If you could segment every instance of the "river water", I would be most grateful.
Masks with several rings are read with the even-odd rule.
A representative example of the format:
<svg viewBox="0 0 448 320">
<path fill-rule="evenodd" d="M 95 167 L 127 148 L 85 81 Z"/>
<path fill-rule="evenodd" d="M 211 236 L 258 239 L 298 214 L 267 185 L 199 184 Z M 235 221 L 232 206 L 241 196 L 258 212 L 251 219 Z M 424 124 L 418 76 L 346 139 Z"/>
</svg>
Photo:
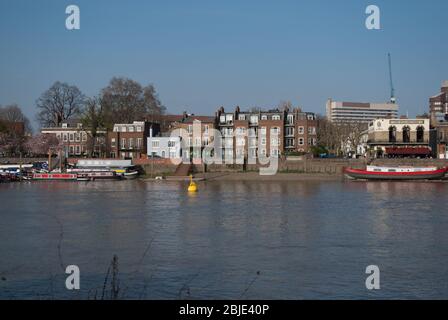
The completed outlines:
<svg viewBox="0 0 448 320">
<path fill-rule="evenodd" d="M 127 299 L 303 299 L 448 298 L 448 214 L 446 210 L 448 184 L 443 182 L 362 182 L 340 181 L 267 182 L 218 181 L 200 182 L 198 194 L 187 194 L 185 182 L 116 181 L 79 183 L 65 182 L 13 183 L 0 185 L 0 299 L 96 299 L 116 297 Z M 65 288 L 66 265 L 77 265 L 80 270 L 80 290 L 70 291 Z M 367 291 L 365 284 L 367 265 L 377 265 L 380 270 L 380 290 Z M 115 254 L 118 260 L 115 268 L 109 267 Z M 113 270 L 117 277 L 112 281 Z"/>
</svg>

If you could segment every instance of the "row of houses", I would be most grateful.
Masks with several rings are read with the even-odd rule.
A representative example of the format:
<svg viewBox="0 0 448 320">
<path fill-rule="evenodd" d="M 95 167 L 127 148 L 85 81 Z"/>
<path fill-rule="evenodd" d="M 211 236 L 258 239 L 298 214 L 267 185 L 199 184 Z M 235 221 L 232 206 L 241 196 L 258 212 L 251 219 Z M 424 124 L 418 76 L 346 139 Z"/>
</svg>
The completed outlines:
<svg viewBox="0 0 448 320">
<path fill-rule="evenodd" d="M 298 107 L 292 110 L 284 109 L 242 111 L 237 107 L 231 112 L 226 112 L 222 106 L 216 112 L 215 116 L 200 116 L 185 113 L 181 115 L 157 115 L 143 121 L 137 121 L 127 124 L 115 124 L 111 131 L 99 130 L 94 138 L 88 128 L 84 128 L 80 121 L 72 120 L 62 122 L 61 126 L 41 129 L 42 134 L 54 134 L 63 145 L 67 157 L 80 157 L 92 155 L 99 157 L 133 159 L 152 157 L 173 158 L 187 157 L 192 158 L 199 158 L 208 147 L 220 139 L 219 150 L 223 157 L 230 158 L 268 156 L 280 156 L 293 153 L 305 153 L 310 152 L 310 148 L 317 145 L 317 121 L 314 113 L 304 112 Z M 210 152 L 218 152 L 217 149 Z"/>
<path fill-rule="evenodd" d="M 220 107 L 213 116 L 200 116 L 184 113 L 180 115 L 154 115 L 142 121 L 124 124 L 114 124 L 112 131 L 100 130 L 96 137 L 92 137 L 88 128 L 83 128 L 80 121 L 72 120 L 64 122 L 57 128 L 43 128 L 42 133 L 55 134 L 64 145 L 67 156 L 80 157 L 92 155 L 99 157 L 131 159 L 152 157 L 173 158 L 198 158 L 205 153 L 218 153 L 221 158 L 241 158 L 267 156 L 278 156 L 309 153 L 317 143 L 319 126 L 315 113 L 303 111 L 299 108 L 289 108 L 266 110 L 241 110 L 239 106 L 230 111 Z M 444 81 L 440 93 L 429 98 L 429 115 L 413 119 L 398 116 L 398 105 L 393 101 L 385 103 L 367 103 L 334 101 L 329 99 L 326 106 L 327 119 L 337 124 L 348 123 L 357 123 L 365 125 L 357 146 L 353 146 L 343 141 L 343 149 L 350 155 L 364 156 L 369 153 L 376 157 L 387 156 L 411 156 L 448 158 L 448 81 Z M 213 143 L 213 151 L 208 148 Z"/>
</svg>

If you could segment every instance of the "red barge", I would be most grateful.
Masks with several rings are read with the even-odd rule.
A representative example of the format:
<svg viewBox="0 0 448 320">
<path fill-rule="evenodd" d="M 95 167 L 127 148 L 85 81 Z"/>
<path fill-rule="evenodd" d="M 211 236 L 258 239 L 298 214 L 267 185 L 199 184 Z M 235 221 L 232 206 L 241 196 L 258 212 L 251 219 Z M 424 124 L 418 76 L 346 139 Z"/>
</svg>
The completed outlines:
<svg viewBox="0 0 448 320">
<path fill-rule="evenodd" d="M 353 179 L 374 180 L 428 180 L 443 179 L 448 171 L 448 168 L 426 167 L 389 167 L 371 166 L 367 166 L 366 169 L 359 169 L 347 168 L 343 171 L 348 177 Z"/>
</svg>

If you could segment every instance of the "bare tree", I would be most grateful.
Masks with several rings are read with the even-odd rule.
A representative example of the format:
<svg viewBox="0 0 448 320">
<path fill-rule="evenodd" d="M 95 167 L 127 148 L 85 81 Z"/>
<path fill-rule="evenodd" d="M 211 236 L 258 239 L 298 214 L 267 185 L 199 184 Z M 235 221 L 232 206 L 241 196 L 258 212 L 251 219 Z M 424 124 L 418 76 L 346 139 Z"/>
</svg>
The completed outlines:
<svg viewBox="0 0 448 320">
<path fill-rule="evenodd" d="M 291 110 L 293 109 L 293 105 L 291 101 L 281 101 L 279 105 L 279 110 L 282 111 L 286 111 Z"/>
<path fill-rule="evenodd" d="M 37 119 L 42 127 L 50 127 L 59 126 L 62 121 L 77 117 L 81 114 L 85 101 L 85 97 L 77 87 L 57 81 L 46 91 L 44 92 L 36 102 L 38 110 Z"/>
<path fill-rule="evenodd" d="M 29 120 L 23 113 L 20 107 L 16 104 L 10 104 L 12 105 L 3 106 L 5 107 L 0 106 L 0 120 L 2 120 L 10 122 L 23 122 L 25 130 L 25 133 L 31 134 L 32 132 L 32 128 Z"/>
<path fill-rule="evenodd" d="M 93 158 L 98 139 L 101 135 L 100 131 L 104 128 L 104 113 L 102 105 L 102 102 L 100 97 L 87 98 L 84 111 L 81 120 L 82 124 L 90 138 L 90 156 Z"/>
<path fill-rule="evenodd" d="M 142 87 L 139 83 L 131 79 L 120 77 L 113 77 L 108 86 L 102 90 L 101 98 L 104 110 L 105 124 L 110 130 L 114 123 L 129 123 L 135 120 L 142 120 L 147 117 L 165 113 L 165 108 L 160 102 L 153 86 Z"/>
</svg>

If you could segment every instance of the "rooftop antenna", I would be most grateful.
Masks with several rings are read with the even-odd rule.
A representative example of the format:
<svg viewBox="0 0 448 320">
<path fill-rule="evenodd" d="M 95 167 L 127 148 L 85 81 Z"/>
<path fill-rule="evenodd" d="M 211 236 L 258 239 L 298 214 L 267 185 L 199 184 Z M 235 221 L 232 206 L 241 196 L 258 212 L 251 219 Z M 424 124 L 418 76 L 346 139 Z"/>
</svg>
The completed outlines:
<svg viewBox="0 0 448 320">
<path fill-rule="evenodd" d="M 395 92 L 395 90 L 393 86 L 392 72 L 392 68 L 391 55 L 392 54 L 388 53 L 388 61 L 389 69 L 390 87 L 391 91 L 390 102 L 394 104 L 396 103 Z"/>
</svg>

